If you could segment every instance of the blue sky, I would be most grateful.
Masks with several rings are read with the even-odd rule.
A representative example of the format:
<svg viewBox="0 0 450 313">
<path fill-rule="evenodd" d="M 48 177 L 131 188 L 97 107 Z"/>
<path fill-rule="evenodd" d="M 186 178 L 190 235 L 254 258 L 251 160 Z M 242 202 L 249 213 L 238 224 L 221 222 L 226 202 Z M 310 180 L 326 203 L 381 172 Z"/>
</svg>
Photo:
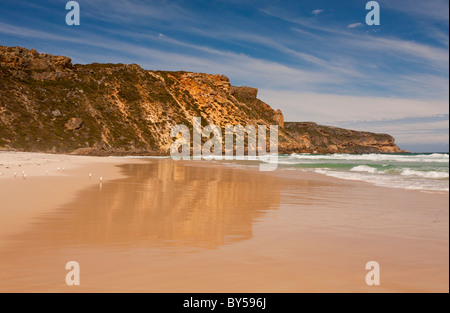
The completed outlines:
<svg viewBox="0 0 450 313">
<path fill-rule="evenodd" d="M 80 0 L 81 26 L 66 26 L 66 1 L 52 0 L 30 1 L 0 1 L 0 45 L 21 46 L 36 49 L 40 52 L 70 56 L 74 63 L 136 63 L 147 69 L 178 70 L 224 74 L 230 77 L 232 84 L 256 87 L 260 90 L 259 97 L 276 109 L 281 109 L 287 121 L 309 121 L 361 130 L 390 133 L 395 136 L 400 147 L 414 151 L 448 151 L 449 133 L 449 7 L 448 0 L 380 0 L 381 26 L 365 25 L 366 1 L 307 0 L 303 1 L 255 0 L 192 1 L 188 0 Z"/>
</svg>

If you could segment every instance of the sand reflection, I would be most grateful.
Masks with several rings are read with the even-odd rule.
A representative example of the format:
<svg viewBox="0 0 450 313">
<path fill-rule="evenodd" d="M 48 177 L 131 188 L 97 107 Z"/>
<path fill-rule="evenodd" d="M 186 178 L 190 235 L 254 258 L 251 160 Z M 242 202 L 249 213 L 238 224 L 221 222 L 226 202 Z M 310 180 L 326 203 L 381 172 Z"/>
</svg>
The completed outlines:
<svg viewBox="0 0 450 313">
<path fill-rule="evenodd" d="M 125 179 L 104 183 L 102 188 L 96 187 L 82 192 L 75 201 L 40 220 L 36 228 L 31 232 L 21 235 L 22 239 L 31 239 L 62 246 L 73 245 L 94 245 L 123 247 L 150 246 L 178 246 L 212 248 L 252 238 L 252 224 L 260 220 L 267 211 L 277 209 L 280 204 L 280 192 L 278 178 L 260 174 L 249 175 L 244 171 L 237 171 L 222 167 L 218 168 L 190 166 L 185 163 L 166 160 L 156 160 L 144 165 L 124 165 L 123 169 L 129 177 Z"/>
</svg>

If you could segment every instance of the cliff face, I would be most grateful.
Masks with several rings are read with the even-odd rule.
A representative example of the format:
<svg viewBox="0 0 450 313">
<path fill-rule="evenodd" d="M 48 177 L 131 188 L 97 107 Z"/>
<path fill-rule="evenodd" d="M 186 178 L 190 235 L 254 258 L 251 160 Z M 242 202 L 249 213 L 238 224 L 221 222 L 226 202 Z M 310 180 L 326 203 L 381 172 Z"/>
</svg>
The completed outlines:
<svg viewBox="0 0 450 313">
<path fill-rule="evenodd" d="M 13 48 L 0 46 L 0 149 L 62 153 L 97 154 L 167 154 L 173 140 L 170 136 L 170 129 L 176 124 L 192 125 L 193 117 L 202 117 L 202 125 L 214 124 L 223 127 L 227 124 L 236 125 L 279 125 L 280 152 L 401 152 L 390 136 L 355 132 L 323 127 L 313 124 L 296 123 L 284 128 L 284 118 L 280 110 L 275 111 L 267 104 L 257 99 L 257 89 L 231 86 L 228 78 L 220 75 L 180 72 L 147 71 L 137 65 L 107 64 L 73 65 L 68 57 L 44 54 L 18 47 Z"/>
<path fill-rule="evenodd" d="M 283 147 L 283 150 L 287 153 L 311 153 L 315 152 L 323 154 L 336 153 L 392 153 L 397 153 L 404 152 L 396 145 L 393 137 L 386 134 L 378 134 L 366 132 L 361 132 L 339 128 L 318 125 L 310 122 L 311 123 L 285 123 L 286 130 L 294 139 L 297 144 Z"/>
</svg>

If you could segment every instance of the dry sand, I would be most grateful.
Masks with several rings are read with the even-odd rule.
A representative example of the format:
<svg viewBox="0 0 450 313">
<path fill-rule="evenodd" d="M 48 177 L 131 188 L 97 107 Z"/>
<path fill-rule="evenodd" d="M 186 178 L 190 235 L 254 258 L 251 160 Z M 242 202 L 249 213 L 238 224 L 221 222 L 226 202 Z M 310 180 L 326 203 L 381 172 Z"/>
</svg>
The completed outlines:
<svg viewBox="0 0 450 313">
<path fill-rule="evenodd" d="M 19 153 L 0 153 L 0 241 L 0 292 L 332 292 L 449 292 L 449 238 L 448 195 L 433 194 L 377 187 L 362 182 L 344 181 L 324 176 L 279 170 L 271 173 L 263 173 L 250 169 L 238 169 L 207 162 L 177 162 L 166 159 L 147 159 L 97 158 Z M 65 285 L 65 263 L 76 260 L 81 265 L 81 286 L 71 287 Z M 381 267 L 381 286 L 370 287 L 365 284 L 365 264 L 370 261 L 378 261 Z M 105 177 L 100 189 L 99 176 Z M 25 180 L 22 176 L 22 170 L 28 174 Z"/>
</svg>

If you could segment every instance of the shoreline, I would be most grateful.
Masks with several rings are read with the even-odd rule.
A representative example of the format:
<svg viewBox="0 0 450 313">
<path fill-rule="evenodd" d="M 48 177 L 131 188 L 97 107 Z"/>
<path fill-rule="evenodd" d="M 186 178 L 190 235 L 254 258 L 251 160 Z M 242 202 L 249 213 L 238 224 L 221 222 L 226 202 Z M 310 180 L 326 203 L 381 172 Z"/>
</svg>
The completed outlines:
<svg viewBox="0 0 450 313">
<path fill-rule="evenodd" d="M 20 291 L 54 291 L 73 292 L 62 284 L 41 284 L 33 280 L 35 273 L 29 259 L 39 255 L 50 276 L 59 264 L 74 254 L 85 264 L 90 264 L 82 291 L 209 292 L 332 292 L 340 291 L 379 292 L 448 292 L 448 196 L 372 185 L 366 182 L 345 180 L 319 174 L 278 170 L 274 172 L 259 172 L 257 168 L 227 166 L 219 162 L 179 161 L 160 159 L 85 157 L 61 155 L 29 154 L 13 154 L 8 162 L 9 172 L 24 168 L 30 175 L 26 179 L 7 176 L 0 180 L 0 193 L 4 204 L 0 213 L 0 290 L 5 292 Z M 373 258 L 380 261 L 385 271 L 381 288 L 371 289 L 364 285 L 364 263 Z M 150 219 L 147 215 L 152 205 L 158 203 L 162 211 Z M 108 277 L 118 281 L 117 287 L 105 286 L 99 282 Z M 30 276 L 32 285 L 14 282 L 24 275 Z M 98 259 L 111 260 L 111 265 L 97 265 Z M 6 167 L 5 154 L 0 153 L 0 164 Z M 104 176 L 103 189 L 99 188 L 99 176 Z M 241 275 L 247 279 L 236 284 L 237 275 Z M 408 282 L 408 277 L 415 273 L 416 281 Z M 231 276 L 222 271 L 227 268 L 234 271 Z M 182 213 L 185 209 L 194 210 L 188 216 Z M 57 166 L 65 168 L 64 172 L 56 172 Z M 327 281 L 326 276 L 335 277 L 336 281 Z M 93 178 L 89 180 L 88 172 L 93 172 Z M 214 279 L 205 281 L 205 274 Z M 22 264 L 21 269 L 15 269 L 16 264 Z M 44 174 L 49 169 L 55 173 Z M 126 213 L 133 208 L 138 211 Z"/>
<path fill-rule="evenodd" d="M 10 177 L 16 172 L 18 178 L 22 178 L 22 172 L 24 169 L 28 176 L 34 176 L 38 177 L 45 176 L 57 176 L 64 172 L 84 165 L 90 159 L 92 163 L 101 162 L 105 163 L 105 159 L 112 163 L 122 164 L 126 160 L 133 162 L 139 160 L 136 162 L 154 159 L 170 159 L 170 156 L 157 155 L 128 155 L 124 156 L 114 155 L 94 156 L 86 155 L 25 152 L 7 151 L 0 151 L 0 172 L 4 175 L 0 175 L 0 179 Z M 380 185 L 373 182 L 358 179 L 338 177 L 329 174 L 312 171 L 282 167 L 280 163 L 276 170 L 269 173 L 280 172 L 293 172 L 297 173 L 299 178 L 307 176 L 310 178 L 317 177 L 326 177 L 332 180 L 358 182 L 364 184 L 368 184 L 375 187 L 420 192 L 425 193 L 449 195 L 449 190 L 436 190 L 408 188 L 400 186 L 390 186 Z M 237 167 L 234 160 L 230 162 L 225 160 L 216 161 L 202 160 L 188 160 L 191 162 L 196 162 L 196 164 L 204 164 L 207 166 L 215 165 L 224 166 L 234 165 L 233 168 L 255 170 L 252 166 Z M 380 155 L 413 155 L 417 154 L 421 155 L 421 153 L 411 153 L 383 153 Z M 18 156 L 22 164 L 15 161 L 10 161 L 13 157 Z M 10 163 L 4 161 L 4 155 Z M 47 166 L 38 163 L 49 163 Z M 33 169 L 27 172 L 27 167 Z M 27 163 L 22 161 L 32 161 Z M 60 168 L 59 172 L 55 169 Z M 10 167 L 5 169 L 6 166 Z"/>
</svg>

